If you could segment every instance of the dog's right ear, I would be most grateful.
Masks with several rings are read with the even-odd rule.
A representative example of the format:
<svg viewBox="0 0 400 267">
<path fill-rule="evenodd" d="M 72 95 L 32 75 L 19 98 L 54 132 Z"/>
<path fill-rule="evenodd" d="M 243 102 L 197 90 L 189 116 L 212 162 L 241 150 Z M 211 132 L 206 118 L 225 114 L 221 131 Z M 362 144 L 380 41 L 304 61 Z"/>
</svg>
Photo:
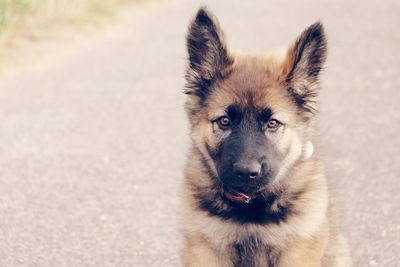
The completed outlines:
<svg viewBox="0 0 400 267">
<path fill-rule="evenodd" d="M 187 69 L 186 76 L 187 84 L 186 93 L 192 95 L 196 95 L 204 100 L 209 92 L 210 87 L 214 81 L 225 76 L 229 68 L 233 62 L 229 56 L 224 39 L 224 34 L 220 28 L 217 20 L 206 8 L 202 7 L 197 13 L 189 28 L 189 31 L 187 37 L 187 45 L 189 60 L 189 65 Z"/>
</svg>

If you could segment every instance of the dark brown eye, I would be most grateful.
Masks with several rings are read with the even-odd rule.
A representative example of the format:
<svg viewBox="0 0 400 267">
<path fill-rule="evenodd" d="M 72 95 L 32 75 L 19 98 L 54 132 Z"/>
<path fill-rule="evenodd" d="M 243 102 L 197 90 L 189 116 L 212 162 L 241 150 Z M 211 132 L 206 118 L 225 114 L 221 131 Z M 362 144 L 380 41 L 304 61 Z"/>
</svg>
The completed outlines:
<svg viewBox="0 0 400 267">
<path fill-rule="evenodd" d="M 217 121 L 217 122 L 220 128 L 224 129 L 230 126 L 230 120 L 227 116 L 224 116 L 220 117 Z"/>
<path fill-rule="evenodd" d="M 277 129 L 279 127 L 280 123 L 278 120 L 274 119 L 270 119 L 267 123 L 267 128 L 271 130 Z"/>
</svg>

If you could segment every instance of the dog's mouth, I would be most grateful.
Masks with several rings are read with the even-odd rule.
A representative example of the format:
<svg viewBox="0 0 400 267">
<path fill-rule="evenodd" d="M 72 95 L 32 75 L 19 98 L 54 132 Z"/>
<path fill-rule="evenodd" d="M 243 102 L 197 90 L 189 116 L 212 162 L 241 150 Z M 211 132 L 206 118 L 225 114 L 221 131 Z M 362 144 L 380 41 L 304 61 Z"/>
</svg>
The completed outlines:
<svg viewBox="0 0 400 267">
<path fill-rule="evenodd" d="M 245 193 L 247 194 L 238 191 L 232 188 L 230 188 L 228 189 L 227 187 L 223 186 L 221 191 L 222 191 L 223 196 L 232 202 L 239 204 L 250 204 L 252 200 L 256 198 L 258 194 L 254 193 Z"/>
</svg>

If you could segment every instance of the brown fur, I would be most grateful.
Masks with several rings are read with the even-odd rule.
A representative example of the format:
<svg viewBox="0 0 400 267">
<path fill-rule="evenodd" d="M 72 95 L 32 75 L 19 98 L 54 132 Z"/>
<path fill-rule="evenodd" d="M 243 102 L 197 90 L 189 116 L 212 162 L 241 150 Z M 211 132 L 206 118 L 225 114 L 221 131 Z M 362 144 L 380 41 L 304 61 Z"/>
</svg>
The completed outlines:
<svg viewBox="0 0 400 267">
<path fill-rule="evenodd" d="M 316 98 L 319 85 L 318 75 L 325 59 L 326 43 L 321 24 L 316 25 L 302 34 L 284 57 L 272 54 L 253 56 L 232 53 L 227 50 L 223 35 L 215 18 L 202 8 L 189 29 L 188 41 L 190 64 L 187 74 L 187 91 L 188 97 L 186 108 L 191 125 L 192 146 L 185 169 L 184 196 L 182 200 L 185 220 L 185 232 L 186 244 L 184 254 L 184 266 L 224 267 L 243 266 L 340 267 L 349 266 L 348 255 L 346 245 L 337 228 L 335 206 L 328 191 L 322 162 L 317 149 L 309 159 L 303 159 L 304 143 L 313 138 L 312 130 L 314 115 L 317 110 Z M 285 156 L 282 167 L 274 183 L 261 193 L 265 197 L 272 196 L 269 209 L 272 214 L 284 211 L 286 215 L 267 223 L 240 223 L 211 214 L 202 205 L 202 199 L 210 198 L 214 206 L 223 209 L 229 209 L 229 204 L 220 196 L 220 183 L 215 181 L 215 167 L 209 153 L 209 149 L 216 149 L 227 133 L 218 131 L 210 121 L 223 114 L 225 109 L 232 103 L 245 107 L 250 105 L 261 108 L 268 106 L 286 125 L 271 137 L 278 151 Z M 207 36 L 207 27 L 211 27 L 211 36 Z M 205 19 L 202 15 L 211 18 L 211 22 Z"/>
</svg>

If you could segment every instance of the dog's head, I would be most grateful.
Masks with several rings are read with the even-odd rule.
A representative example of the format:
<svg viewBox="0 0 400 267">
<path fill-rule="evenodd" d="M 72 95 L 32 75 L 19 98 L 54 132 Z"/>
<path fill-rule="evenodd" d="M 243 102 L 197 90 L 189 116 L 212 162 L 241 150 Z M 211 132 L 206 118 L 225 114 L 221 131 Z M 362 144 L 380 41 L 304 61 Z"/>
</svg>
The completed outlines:
<svg viewBox="0 0 400 267">
<path fill-rule="evenodd" d="M 318 23 L 313 24 L 302 33 L 283 57 L 272 54 L 255 56 L 232 53 L 227 49 L 223 34 L 215 17 L 202 7 L 191 23 L 187 37 L 189 60 L 186 76 L 187 81 L 186 92 L 188 96 L 186 107 L 191 124 L 191 136 L 196 148 L 200 153 L 203 161 L 213 179 L 217 179 L 233 192 L 254 193 L 264 189 L 285 177 L 295 163 L 302 159 L 304 148 L 309 139 L 311 123 L 317 109 L 316 101 L 320 72 L 326 57 L 326 42 L 322 25 Z"/>
</svg>

